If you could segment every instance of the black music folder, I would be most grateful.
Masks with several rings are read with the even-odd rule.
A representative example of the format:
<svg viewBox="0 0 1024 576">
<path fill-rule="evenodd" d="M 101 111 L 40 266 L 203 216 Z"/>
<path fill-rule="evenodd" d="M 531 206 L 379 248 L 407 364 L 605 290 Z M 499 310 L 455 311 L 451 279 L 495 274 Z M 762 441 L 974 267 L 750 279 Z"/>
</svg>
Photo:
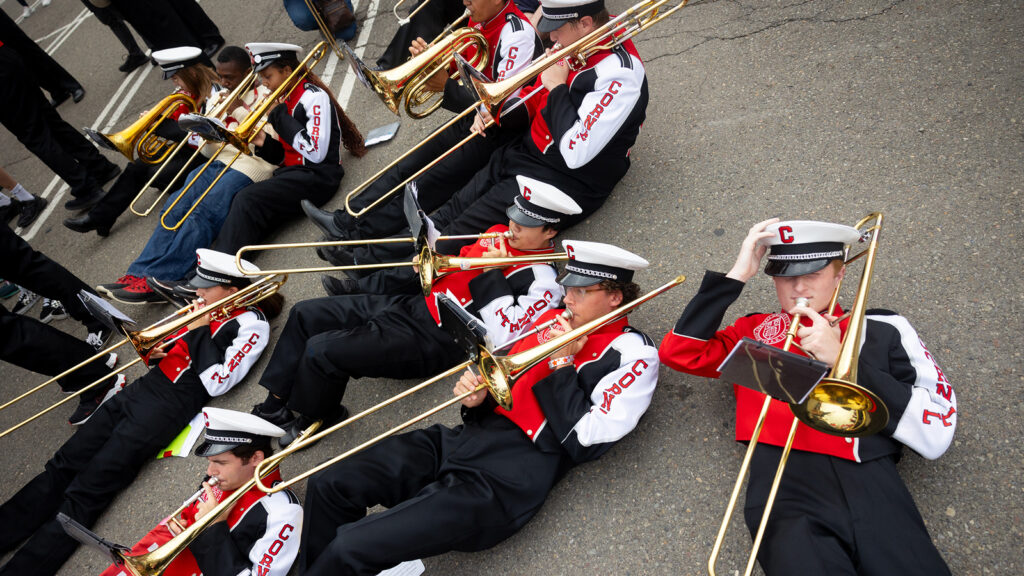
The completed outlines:
<svg viewBox="0 0 1024 576">
<path fill-rule="evenodd" d="M 127 554 L 131 549 L 122 545 L 103 539 L 93 532 L 76 521 L 72 519 L 63 513 L 58 513 L 57 520 L 68 535 L 85 546 L 96 550 L 108 557 L 113 565 L 123 565 L 124 562 L 120 555 L 116 553 Z"/>
<path fill-rule="evenodd" d="M 813 389 L 829 371 L 829 366 L 823 362 L 780 349 L 748 338 L 743 338 L 733 349 L 718 369 L 722 379 L 768 395 L 775 399 L 792 404 L 802 403 Z"/>
</svg>

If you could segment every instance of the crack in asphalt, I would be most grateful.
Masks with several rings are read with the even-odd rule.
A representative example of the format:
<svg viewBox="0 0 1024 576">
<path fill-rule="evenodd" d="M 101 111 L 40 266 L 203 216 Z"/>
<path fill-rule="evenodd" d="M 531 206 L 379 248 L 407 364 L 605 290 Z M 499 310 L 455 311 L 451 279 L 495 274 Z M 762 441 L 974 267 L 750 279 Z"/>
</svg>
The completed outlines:
<svg viewBox="0 0 1024 576">
<path fill-rule="evenodd" d="M 714 41 L 729 41 L 745 39 L 762 33 L 794 23 L 804 22 L 838 24 L 843 24 L 848 22 L 865 21 L 886 14 L 906 0 L 894 0 L 885 7 L 867 14 L 845 18 L 821 18 L 833 8 L 826 8 L 810 16 L 788 17 L 766 23 L 762 26 L 744 33 L 730 36 L 714 35 L 705 35 L 698 41 L 678 51 L 664 53 L 644 59 L 645 64 L 653 62 L 666 57 L 676 56 L 689 52 L 706 43 Z M 721 2 L 728 2 L 746 9 L 744 13 L 737 17 L 709 28 L 716 29 L 735 23 L 749 21 L 755 12 L 766 9 L 762 7 L 749 7 L 736 0 L 711 0 L 704 2 L 689 4 L 686 8 Z M 682 34 L 699 34 L 702 30 L 677 30 L 672 33 L 645 37 L 638 40 L 638 44 L 645 43 L 666 38 L 676 37 Z M 802 6 L 810 3 L 814 0 L 801 0 L 801 1 L 782 6 L 776 9 L 786 9 Z"/>
</svg>

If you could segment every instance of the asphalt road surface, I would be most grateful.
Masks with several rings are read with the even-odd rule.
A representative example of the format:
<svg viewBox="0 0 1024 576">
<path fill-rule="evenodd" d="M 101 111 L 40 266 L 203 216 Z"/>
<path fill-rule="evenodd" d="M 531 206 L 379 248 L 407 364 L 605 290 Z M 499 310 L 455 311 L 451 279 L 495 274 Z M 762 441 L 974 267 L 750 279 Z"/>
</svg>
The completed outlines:
<svg viewBox="0 0 1024 576">
<path fill-rule="evenodd" d="M 644 255 L 653 265 L 637 278 L 648 289 L 682 273 L 690 280 L 631 315 L 631 322 L 658 340 L 670 329 L 706 269 L 726 270 L 750 224 L 771 216 L 853 223 L 869 212 L 880 211 L 887 217 L 869 305 L 897 310 L 911 320 L 957 390 L 960 426 L 950 451 L 935 462 L 908 452 L 899 465 L 934 540 L 956 575 L 1024 573 L 1024 479 L 1022 475 L 1022 362 L 1020 266 L 1024 144 L 1024 13 L 1021 2 L 935 2 L 882 0 L 696 1 L 636 39 L 647 66 L 651 95 L 646 124 L 632 153 L 633 167 L 601 211 L 565 236 L 614 243 Z M 517 535 L 488 552 L 426 558 L 428 574 L 702 574 L 743 450 L 732 439 L 734 417 L 729 386 L 663 369 L 653 406 L 635 431 L 601 460 L 574 469 L 555 489 L 541 513 Z M 173 89 L 149 65 L 127 76 L 117 71 L 125 53 L 109 31 L 73 0 L 56 0 L 20 24 L 79 79 L 88 92 L 81 104 L 64 103 L 58 110 L 72 125 L 119 129 Z M 31 191 L 51 198 L 51 207 L 36 226 L 23 232 L 35 246 L 91 284 L 114 281 L 137 255 L 156 221 L 123 215 L 108 239 L 64 229 L 66 188 L 7 132 L 0 131 L 0 163 Z M 205 464 L 195 457 L 154 461 L 112 505 L 95 529 L 113 541 L 132 542 L 192 493 Z M 0 441 L 0 498 L 8 498 L 39 471 L 48 457 L 72 432 L 62 408 Z M 203 4 L 230 43 L 281 41 L 312 47 L 318 34 L 294 29 L 280 2 L 223 0 Z M 450 396 L 451 383 L 445 383 L 285 462 L 285 473 L 300 471 Z M 319 68 L 363 132 L 395 119 L 368 90 L 352 85 L 345 64 L 332 59 Z M 397 138 L 359 160 L 346 156 L 344 193 L 417 141 L 442 119 L 439 115 L 418 122 L 404 118 Z M 359 0 L 357 10 L 363 29 L 355 43 L 372 62 L 397 28 L 388 3 Z M 345 404 L 360 409 L 405 389 L 410 382 L 363 380 L 351 383 Z M 726 318 L 777 306 L 769 280 L 758 276 Z M 247 411 L 266 394 L 255 382 L 255 375 L 212 405 Z M 720 572 L 742 567 L 749 540 L 737 516 Z M 40 377 L 3 363 L 0 370 L 4 399 L 41 381 Z M 289 303 L 323 295 L 317 275 L 293 275 L 284 290 Z M 0 414 L 3 428 L 59 398 L 54 389 Z M 60 574 L 98 574 L 105 562 L 91 551 L 78 551 Z M 317 240 L 313 225 L 295 220 L 277 235 L 275 241 Z M 316 255 L 309 251 L 263 257 L 262 266 L 316 264 Z M 122 307 L 145 324 L 167 314 L 167 305 Z M 84 338 L 84 328 L 68 319 L 55 325 Z M 0 9 L 17 16 L 21 7 L 12 0 L 0 0 Z M 454 408 L 438 420 L 456 424 Z M 627 1 L 612 0 L 612 9 L 624 9 Z M 342 204 L 342 192 L 327 206 Z"/>
</svg>

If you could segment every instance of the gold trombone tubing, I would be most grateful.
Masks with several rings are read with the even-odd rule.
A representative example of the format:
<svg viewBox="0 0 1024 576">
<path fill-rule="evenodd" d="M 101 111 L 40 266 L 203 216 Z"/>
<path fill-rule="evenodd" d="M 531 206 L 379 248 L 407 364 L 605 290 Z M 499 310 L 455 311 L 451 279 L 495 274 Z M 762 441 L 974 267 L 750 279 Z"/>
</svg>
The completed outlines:
<svg viewBox="0 0 1024 576">
<path fill-rule="evenodd" d="M 487 389 L 498 404 L 507 409 L 512 409 L 510 389 L 513 380 L 554 352 L 573 341 L 599 328 L 624 316 L 647 301 L 685 281 L 685 276 L 680 275 L 668 283 L 611 312 L 537 346 L 512 356 L 494 356 L 481 345 L 479 349 L 480 356 L 476 363 L 484 381 L 471 391 L 456 396 L 303 473 L 273 487 L 269 487 L 257 481 L 257 488 L 267 493 L 273 493 L 283 490 L 340 461 L 390 436 L 459 402 L 480 390 Z M 256 479 L 266 475 L 260 467 L 276 466 L 287 456 L 316 442 L 340 429 L 443 379 L 456 374 L 474 364 L 474 360 L 468 360 L 449 369 L 442 373 L 312 436 L 298 438 L 283 451 L 270 457 L 257 466 L 255 473 Z"/>
<path fill-rule="evenodd" d="M 502 81 L 485 83 L 473 78 L 469 79 L 475 87 L 480 99 L 437 129 L 411 149 L 372 176 L 345 196 L 345 209 L 351 216 L 358 218 L 379 205 L 446 158 L 480 133 L 471 132 L 445 152 L 366 206 L 358 210 L 352 207 L 351 201 L 365 191 L 375 181 L 426 143 L 482 105 L 490 110 L 549 67 L 566 58 L 570 57 L 577 61 L 584 61 L 595 52 L 613 47 L 621 43 L 669 16 L 687 4 L 689 0 L 682 0 L 664 13 L 659 13 L 659 9 L 669 0 L 646 0 L 633 6 L 582 38 L 535 61 L 524 70 Z M 484 125 L 484 131 L 495 123 L 493 119 Z"/>
<path fill-rule="evenodd" d="M 2 438 L 80 395 L 94 388 L 120 372 L 142 361 L 152 349 L 172 343 L 182 336 L 166 341 L 168 336 L 206 314 L 213 313 L 222 308 L 226 311 L 255 304 L 278 291 L 287 279 L 287 275 L 278 279 L 279 274 L 268 274 L 256 282 L 211 304 L 197 309 L 190 305 L 181 308 L 171 315 L 147 327 L 137 331 L 129 331 L 122 329 L 126 337 L 121 341 L 111 346 L 0 406 L 0 411 L 8 407 L 87 364 L 101 358 L 127 343 L 131 343 L 137 353 L 138 357 L 78 390 L 68 394 L 65 398 L 4 431 L 0 434 Z"/>
<path fill-rule="evenodd" d="M 200 153 L 202 144 L 194 150 L 188 162 L 184 164 L 147 209 L 141 212 L 136 209 L 135 205 L 148 190 L 170 162 L 182 149 L 186 147 L 188 138 L 185 138 L 175 147 L 166 160 L 162 162 L 157 170 L 140 190 L 130 204 L 129 208 L 133 214 L 142 217 L 148 216 L 165 196 L 172 190 L 174 185 Z M 219 117 L 230 112 L 229 107 L 240 95 L 252 87 L 256 80 L 257 74 L 251 70 L 248 75 L 217 106 L 212 109 L 210 115 L 214 117 Z"/>
<path fill-rule="evenodd" d="M 828 376 L 821 381 L 802 404 L 789 404 L 794 416 L 772 484 L 743 576 L 751 576 L 758 552 L 800 421 L 823 433 L 847 437 L 858 437 L 872 435 L 884 428 L 888 420 L 888 410 L 883 401 L 871 391 L 856 384 L 856 372 L 866 309 L 866 301 L 873 273 L 873 265 L 883 220 L 882 214 L 875 212 L 860 220 L 855 226 L 859 231 L 870 222 L 875 222 L 862 233 L 872 236 L 868 248 L 852 257 L 844 258 L 844 266 L 865 256 L 865 264 L 857 294 L 848 315 L 850 320 L 834 365 Z M 716 576 L 715 567 L 733 511 L 772 400 L 771 396 L 766 396 L 746 452 L 708 563 L 708 571 L 711 576 Z M 789 350 L 800 324 L 800 315 L 795 313 L 782 350 Z M 838 422 L 831 420 L 826 411 L 822 416 L 813 406 L 828 405 L 846 418 Z M 830 315 L 834 312 L 842 285 L 840 281 L 829 300 L 828 311 Z M 798 304 L 806 305 L 806 299 L 799 299 Z"/>
<path fill-rule="evenodd" d="M 249 143 L 262 129 L 269 119 L 268 113 L 281 97 L 291 92 L 300 80 L 316 66 L 327 52 L 327 41 L 320 41 L 310 52 L 298 66 L 276 90 L 261 101 L 247 116 L 234 131 L 224 130 L 221 134 L 224 138 L 219 148 L 190 182 L 180 191 L 178 196 L 164 212 L 161 218 L 161 224 L 166 230 L 173 231 L 179 229 L 235 161 L 243 153 L 250 155 Z M 168 226 L 164 220 L 173 208 L 185 195 L 199 177 L 220 154 L 228 144 L 233 145 L 237 150 L 235 155 L 225 166 L 214 180 L 195 201 L 186 214 L 174 226 Z"/>
</svg>

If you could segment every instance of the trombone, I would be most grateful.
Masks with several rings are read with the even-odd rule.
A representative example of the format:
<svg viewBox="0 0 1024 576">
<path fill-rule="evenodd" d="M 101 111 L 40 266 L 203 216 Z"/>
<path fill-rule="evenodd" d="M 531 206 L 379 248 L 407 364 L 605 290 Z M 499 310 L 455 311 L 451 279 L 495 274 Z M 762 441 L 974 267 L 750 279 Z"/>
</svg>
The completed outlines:
<svg viewBox="0 0 1024 576">
<path fill-rule="evenodd" d="M 477 131 L 471 132 L 441 155 L 424 166 L 389 191 L 359 210 L 354 209 L 351 201 L 369 188 L 371 184 L 426 143 L 466 116 L 476 111 L 480 105 L 491 109 L 510 96 L 549 67 L 566 58 L 570 59 L 569 66 L 581 64 L 596 52 L 613 48 L 671 15 L 687 4 L 689 0 L 681 0 L 662 14 L 659 9 L 669 0 L 643 0 L 580 39 L 535 61 L 528 67 L 517 74 L 505 80 L 485 83 L 471 77 L 472 84 L 479 97 L 478 101 L 464 110 L 433 132 L 414 147 L 386 166 L 346 195 L 345 208 L 350 215 L 357 218 L 376 207 L 478 135 Z M 484 125 L 485 130 L 496 123 L 493 118 Z"/>
<path fill-rule="evenodd" d="M 255 475 L 257 488 L 266 493 L 274 493 L 284 490 L 318 472 L 369 447 L 390 436 L 459 402 L 474 393 L 486 389 L 500 406 L 508 410 L 512 408 L 511 387 L 516 379 L 545 358 L 564 346 L 624 316 L 644 303 L 685 281 L 685 276 L 680 275 L 668 283 L 611 312 L 528 350 L 507 356 L 494 356 L 484 346 L 478 345 L 477 356 L 458 365 L 366 410 L 313 435 L 302 434 L 286 448 L 257 465 Z M 267 475 L 266 468 L 278 466 L 281 461 L 293 453 L 314 444 L 323 438 L 383 408 L 449 376 L 455 375 L 474 364 L 485 380 L 471 391 L 454 397 L 387 431 L 285 482 L 269 487 L 262 483 L 261 478 Z"/>
<path fill-rule="evenodd" d="M 399 27 L 408 24 L 414 16 L 428 4 L 432 0 L 425 0 L 405 17 L 404 18 L 398 15 L 398 7 L 406 1 L 404 0 L 399 0 L 393 8 L 393 13 L 397 20 Z"/>
<path fill-rule="evenodd" d="M 165 120 L 181 105 L 194 112 L 197 108 L 196 100 L 181 92 L 175 92 L 165 97 L 155 106 L 126 128 L 116 133 L 106 134 L 90 128 L 82 129 L 88 137 L 99 145 L 107 149 L 120 152 L 130 161 L 137 159 L 145 163 L 156 164 L 164 161 L 171 153 L 172 143 L 156 134 L 159 125 Z"/>
<path fill-rule="evenodd" d="M 800 421 L 815 430 L 828 434 L 846 437 L 861 437 L 875 434 L 883 430 L 888 421 L 888 410 L 884 402 L 874 393 L 856 383 L 860 346 L 862 342 L 866 310 L 866 302 L 872 277 L 878 239 L 883 224 L 883 214 L 875 212 L 860 220 L 854 227 L 862 231 L 862 242 L 870 236 L 868 247 L 851 258 L 847 245 L 844 266 L 864 257 L 865 261 L 857 294 L 850 310 L 848 328 L 841 342 L 839 354 L 831 371 L 810 393 L 805 401 L 799 404 L 789 404 L 794 416 L 753 543 L 744 576 L 751 574 Z M 715 567 L 734 508 L 773 397 L 766 395 L 724 515 L 708 564 L 708 571 L 711 576 L 716 576 Z M 800 316 L 795 314 L 781 350 L 788 351 L 800 325 Z M 829 303 L 828 314 L 834 313 L 842 283 L 836 286 Z M 798 304 L 806 305 L 806 299 L 799 299 Z"/>
<path fill-rule="evenodd" d="M 137 353 L 138 357 L 78 390 L 71 393 L 58 402 L 0 433 L 1 438 L 46 414 L 74 398 L 98 386 L 116 374 L 138 363 L 143 362 L 153 349 L 173 342 L 184 335 L 181 335 L 169 341 L 165 341 L 169 336 L 203 316 L 219 309 L 221 314 L 229 314 L 235 310 L 256 304 L 277 292 L 286 281 L 288 277 L 275 274 L 267 274 L 263 278 L 244 288 L 209 305 L 196 309 L 192 305 L 181 308 L 171 315 L 141 330 L 129 331 L 121 324 L 117 324 L 125 338 L 61 373 L 0 406 L 1 411 L 89 363 L 104 357 L 125 344 L 131 344 Z"/>
<path fill-rule="evenodd" d="M 207 117 L 197 119 L 195 129 L 208 139 L 222 142 L 216 152 L 179 193 L 178 197 L 170 204 L 161 217 L 161 224 L 166 230 L 173 231 L 179 229 L 217 183 L 243 153 L 253 155 L 248 144 L 262 129 L 268 120 L 271 108 L 277 105 L 279 99 L 291 92 L 320 61 L 327 54 L 327 41 L 320 41 L 310 52 L 298 66 L 276 90 L 261 101 L 233 131 Z M 168 226 L 166 219 L 172 210 L 197 180 L 228 145 L 232 145 L 237 149 L 235 154 L 177 223 Z"/>
<path fill-rule="evenodd" d="M 429 295 L 434 280 L 453 272 L 468 270 L 511 266 L 525 264 L 565 261 L 569 258 L 565 252 L 559 252 L 526 256 L 492 257 L 471 257 L 451 256 L 437 253 L 430 245 L 423 245 L 420 249 L 418 257 L 410 261 L 332 266 L 318 266 L 303 268 L 256 270 L 243 268 L 242 257 L 245 252 L 297 248 L 379 244 L 418 243 L 418 239 L 402 237 L 371 240 L 350 240 L 319 242 L 291 243 L 244 246 L 236 252 L 236 266 L 241 274 L 248 276 L 267 273 L 288 274 L 360 270 L 374 270 L 403 267 L 417 267 L 423 295 Z M 496 232 L 471 235 L 439 236 L 437 240 L 458 240 L 509 237 L 510 232 Z"/>
<path fill-rule="evenodd" d="M 182 167 L 147 209 L 141 212 L 134 207 L 138 201 L 153 184 L 167 165 L 187 144 L 188 137 L 177 144 L 163 163 L 139 191 L 129 206 L 132 213 L 142 217 L 148 216 L 168 192 L 172 190 L 174 185 L 192 162 L 200 153 L 201 146 L 195 150 L 189 160 Z M 256 73 L 251 71 L 240 84 L 223 100 L 212 109 L 210 115 L 216 117 L 227 114 L 231 111 L 228 108 L 237 98 L 254 84 L 256 79 Z"/>
<path fill-rule="evenodd" d="M 456 25 L 469 16 L 467 9 L 462 15 L 446 27 L 430 44 L 429 48 L 392 69 L 383 71 L 371 70 L 346 44 L 343 48 L 356 75 L 378 95 L 391 112 L 397 115 L 403 99 L 406 112 L 411 118 L 419 119 L 428 116 L 440 107 L 442 98 L 438 96 L 432 103 L 431 101 L 438 94 L 427 89 L 426 83 L 435 73 L 451 64 L 455 54 L 460 54 L 471 46 L 476 48 L 469 65 L 478 69 L 487 66 L 490 57 L 485 37 L 479 31 L 467 27 L 454 29 Z M 416 108 L 427 106 L 421 110 Z"/>
</svg>

